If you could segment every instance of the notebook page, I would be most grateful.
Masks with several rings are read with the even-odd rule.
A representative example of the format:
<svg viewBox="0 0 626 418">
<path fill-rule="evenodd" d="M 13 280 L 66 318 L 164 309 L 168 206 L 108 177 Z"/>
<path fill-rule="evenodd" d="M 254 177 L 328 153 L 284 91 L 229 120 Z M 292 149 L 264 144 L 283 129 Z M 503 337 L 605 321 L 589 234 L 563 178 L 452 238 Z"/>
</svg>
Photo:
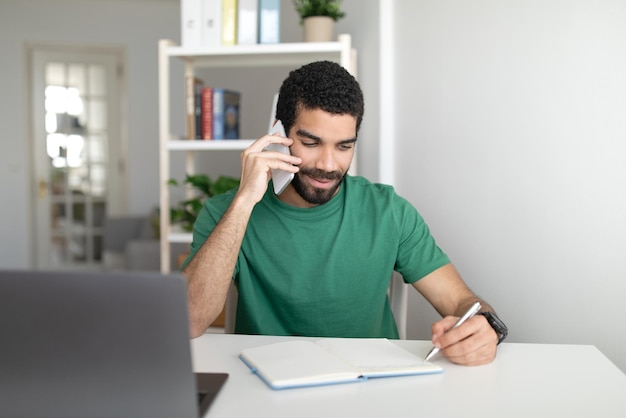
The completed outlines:
<svg viewBox="0 0 626 418">
<path fill-rule="evenodd" d="M 315 385 L 357 380 L 360 374 L 355 368 L 317 345 L 311 341 L 289 341 L 241 350 L 241 356 L 243 361 L 271 386 L 275 388 Z"/>
<path fill-rule="evenodd" d="M 441 367 L 424 361 L 412 353 L 398 346 L 387 339 L 349 338 L 329 338 L 317 341 L 317 344 L 325 348 L 341 359 L 353 365 L 365 375 L 372 377 L 379 375 L 384 376 L 398 374 L 409 374 L 432 373 L 443 371 Z"/>
</svg>

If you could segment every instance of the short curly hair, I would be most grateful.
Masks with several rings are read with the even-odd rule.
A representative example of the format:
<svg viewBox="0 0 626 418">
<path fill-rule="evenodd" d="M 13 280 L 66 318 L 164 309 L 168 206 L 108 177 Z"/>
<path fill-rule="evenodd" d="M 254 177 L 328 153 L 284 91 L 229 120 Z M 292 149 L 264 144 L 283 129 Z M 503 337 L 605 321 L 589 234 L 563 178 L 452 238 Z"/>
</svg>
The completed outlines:
<svg viewBox="0 0 626 418">
<path fill-rule="evenodd" d="M 356 120 L 356 129 L 358 133 L 364 112 L 364 101 L 362 91 L 357 81 L 347 70 L 337 63 L 329 61 L 315 61 L 290 72 L 289 76 L 284 80 L 280 89 L 276 110 L 276 118 L 281 121 L 288 134 L 301 109 L 320 109 L 327 112 L 340 115 L 347 114 L 354 116 Z"/>
</svg>

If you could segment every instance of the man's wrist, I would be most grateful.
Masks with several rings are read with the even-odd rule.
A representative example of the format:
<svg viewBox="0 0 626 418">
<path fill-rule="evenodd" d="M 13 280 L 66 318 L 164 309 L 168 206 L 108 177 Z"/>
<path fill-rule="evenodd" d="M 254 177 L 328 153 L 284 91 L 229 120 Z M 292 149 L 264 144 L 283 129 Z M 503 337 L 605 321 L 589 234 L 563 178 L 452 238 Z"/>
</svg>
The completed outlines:
<svg viewBox="0 0 626 418">
<path fill-rule="evenodd" d="M 232 211 L 240 213 L 245 213 L 250 214 L 253 210 L 255 206 L 258 202 L 253 200 L 249 197 L 239 193 L 236 193 L 233 199 L 229 208 Z"/>
</svg>

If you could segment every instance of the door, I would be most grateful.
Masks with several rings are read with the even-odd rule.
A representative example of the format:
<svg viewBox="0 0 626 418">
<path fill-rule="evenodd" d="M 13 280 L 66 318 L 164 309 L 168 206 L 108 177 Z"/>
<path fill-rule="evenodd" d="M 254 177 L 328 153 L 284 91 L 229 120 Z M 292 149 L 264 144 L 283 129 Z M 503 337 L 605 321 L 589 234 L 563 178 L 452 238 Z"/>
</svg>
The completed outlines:
<svg viewBox="0 0 626 418">
<path fill-rule="evenodd" d="M 121 94 L 123 69 L 122 55 L 120 51 L 109 49 L 100 50 L 65 47 L 32 47 L 30 51 L 33 148 L 33 173 L 37 183 L 33 196 L 34 208 L 35 262 L 38 269 L 100 269 L 102 264 L 104 221 L 107 216 L 125 214 L 127 189 L 121 118 L 124 107 Z"/>
</svg>

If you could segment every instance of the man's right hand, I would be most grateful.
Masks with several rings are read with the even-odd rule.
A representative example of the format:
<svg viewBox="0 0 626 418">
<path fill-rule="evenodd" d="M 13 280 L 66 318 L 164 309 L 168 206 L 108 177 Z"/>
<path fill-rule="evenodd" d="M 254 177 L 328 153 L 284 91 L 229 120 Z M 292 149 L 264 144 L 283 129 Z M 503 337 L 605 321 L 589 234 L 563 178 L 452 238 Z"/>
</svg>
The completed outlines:
<svg viewBox="0 0 626 418">
<path fill-rule="evenodd" d="M 277 135 L 265 135 L 257 140 L 241 153 L 241 164 L 242 168 L 238 196 L 255 203 L 261 200 L 267 189 L 269 181 L 271 177 L 271 169 L 278 169 L 296 174 L 299 170 L 297 165 L 301 163 L 301 159 L 297 156 L 289 155 L 274 151 L 264 151 L 269 144 L 276 143 L 288 146 L 293 145 L 293 140 L 288 138 Z"/>
</svg>

